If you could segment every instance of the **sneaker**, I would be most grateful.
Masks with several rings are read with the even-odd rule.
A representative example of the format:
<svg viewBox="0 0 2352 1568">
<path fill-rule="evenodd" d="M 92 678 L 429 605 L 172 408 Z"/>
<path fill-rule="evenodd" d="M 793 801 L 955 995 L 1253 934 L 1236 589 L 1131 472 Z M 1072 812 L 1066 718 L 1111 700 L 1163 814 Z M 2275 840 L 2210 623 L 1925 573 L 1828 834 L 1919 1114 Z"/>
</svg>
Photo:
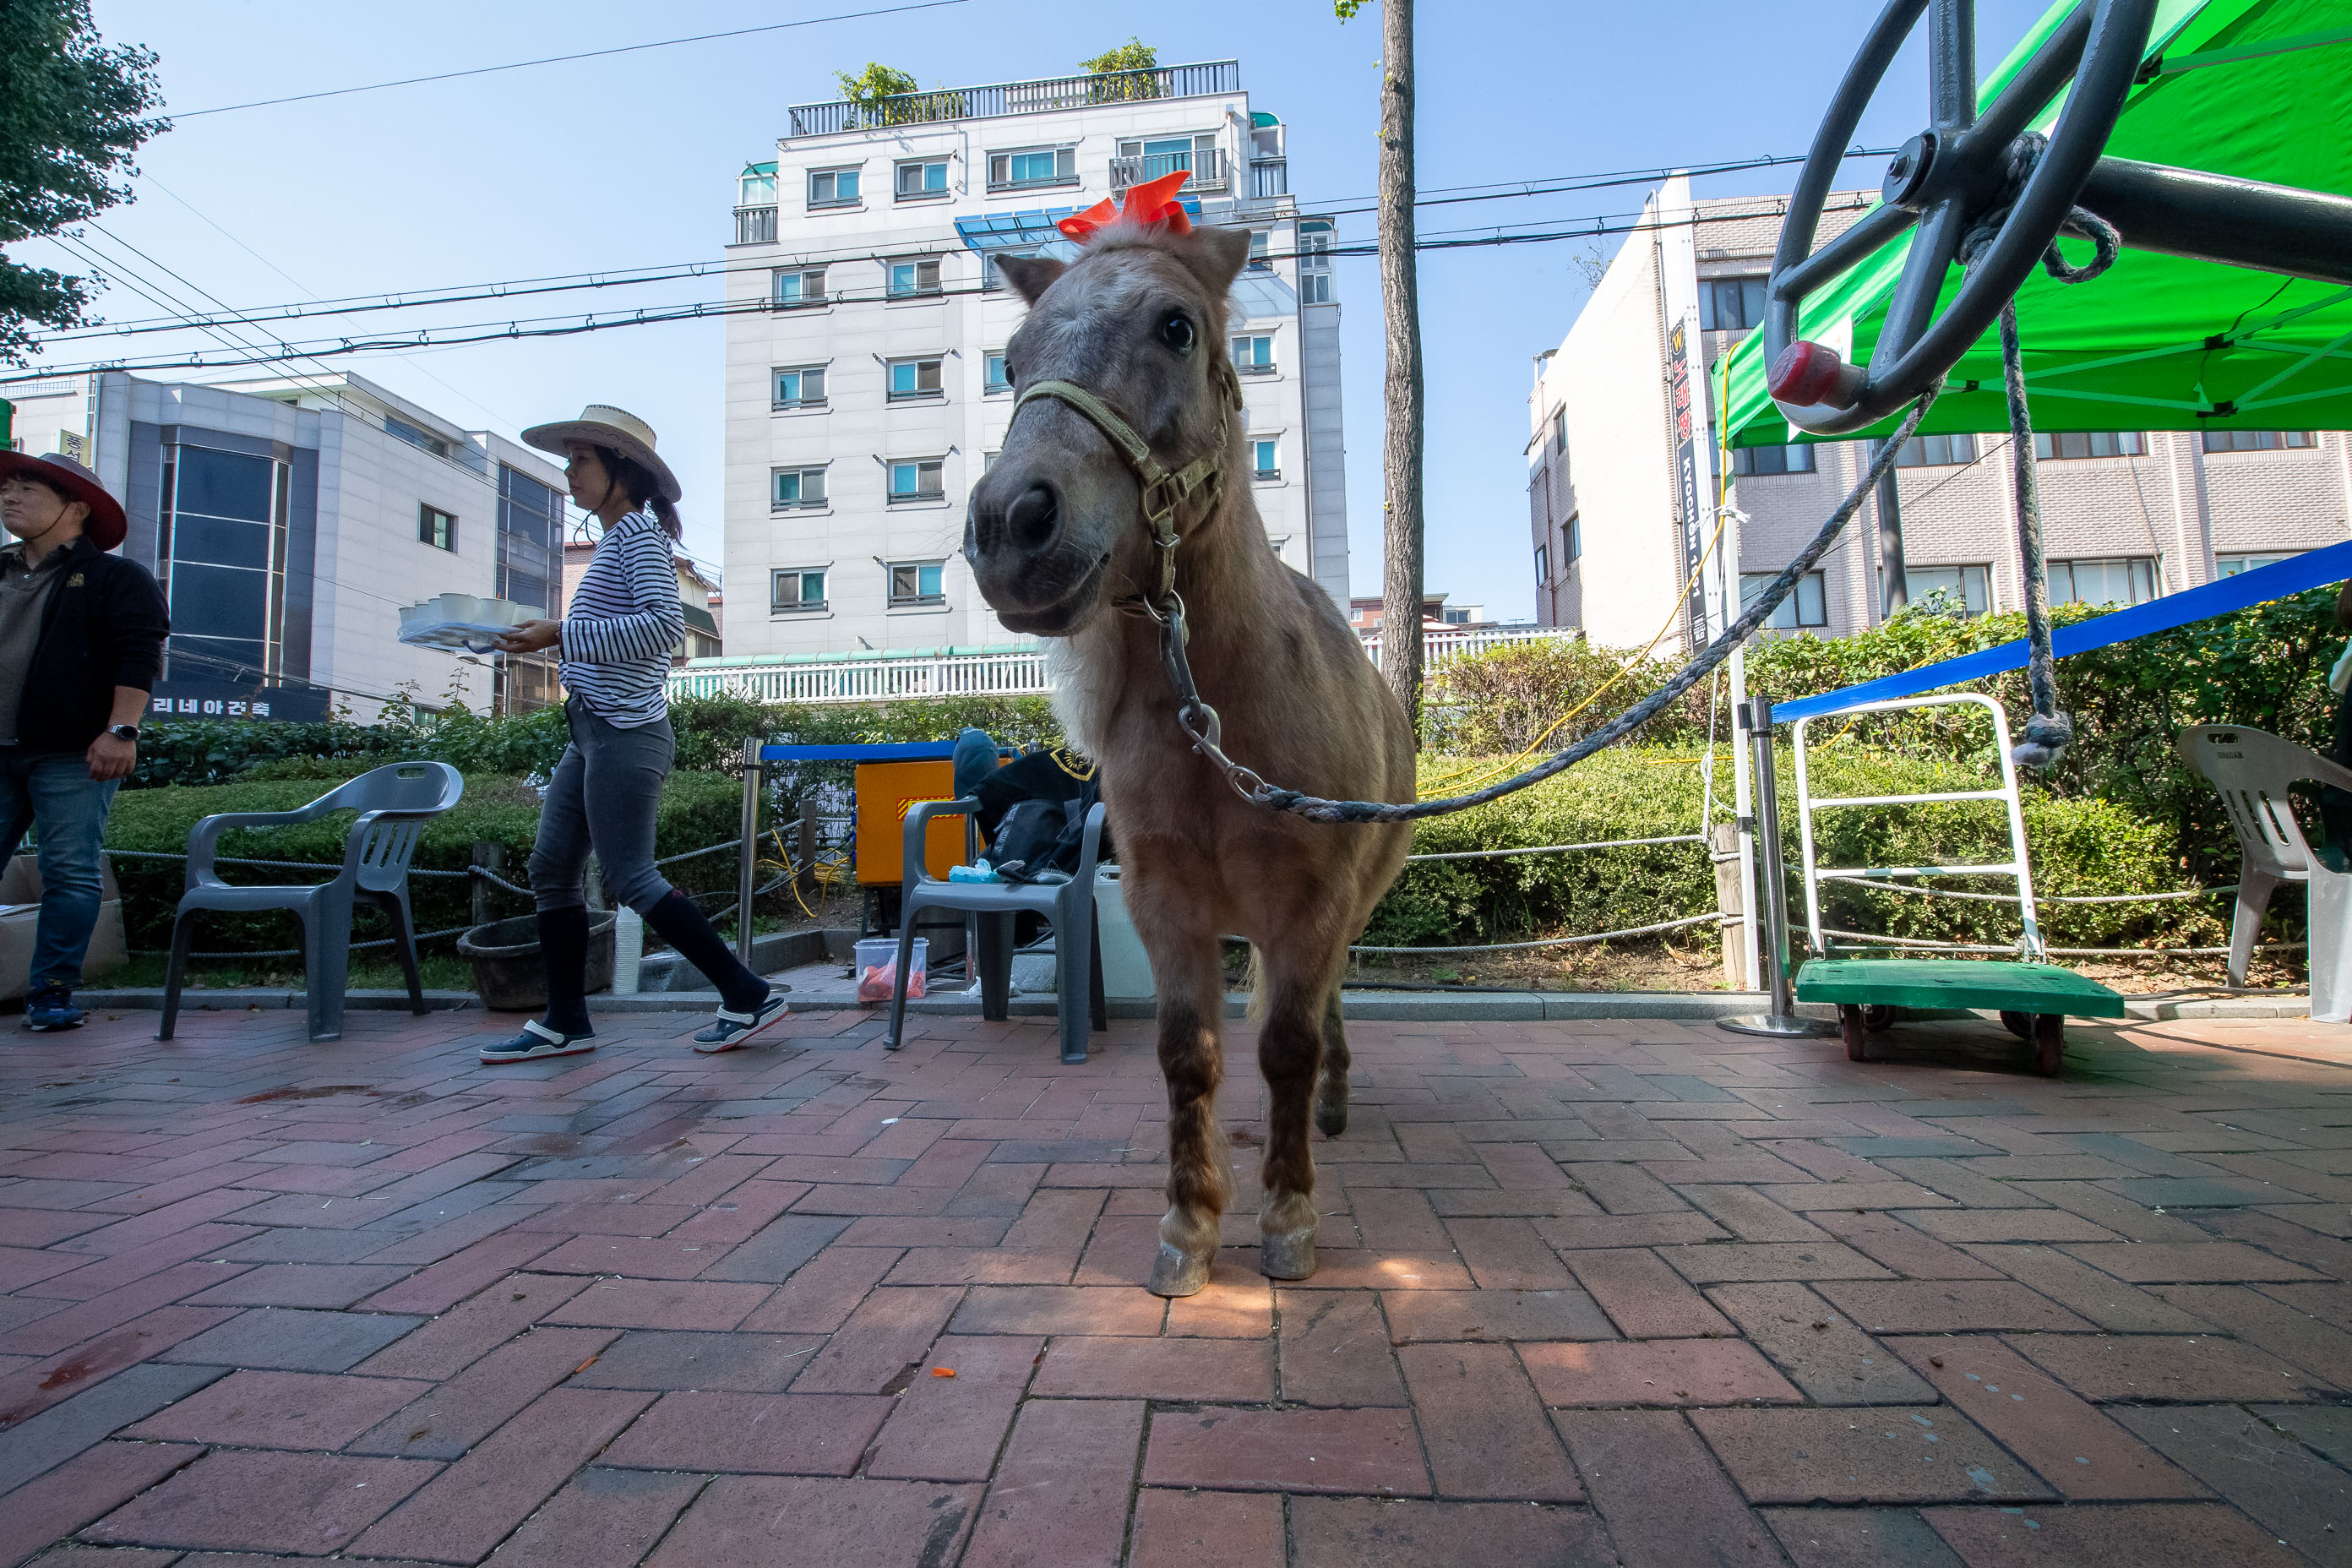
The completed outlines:
<svg viewBox="0 0 2352 1568">
<path fill-rule="evenodd" d="M 521 1033 L 499 1045 L 484 1047 L 477 1054 L 483 1063 L 502 1063 L 587 1053 L 596 1048 L 592 1031 L 584 1030 L 576 1034 L 558 1031 L 534 1019 L 526 1023 Z"/>
<path fill-rule="evenodd" d="M 70 990 L 47 983 L 34 991 L 26 998 L 24 1025 L 26 1029 L 37 1032 L 61 1031 L 80 1027 L 86 1020 L 83 1011 L 73 1005 Z"/>
<path fill-rule="evenodd" d="M 739 1012 L 722 1006 L 717 1010 L 716 1023 L 693 1036 L 693 1047 L 698 1053 L 712 1054 L 735 1048 L 788 1013 L 786 999 L 782 993 L 772 989 L 751 1012 Z"/>
</svg>

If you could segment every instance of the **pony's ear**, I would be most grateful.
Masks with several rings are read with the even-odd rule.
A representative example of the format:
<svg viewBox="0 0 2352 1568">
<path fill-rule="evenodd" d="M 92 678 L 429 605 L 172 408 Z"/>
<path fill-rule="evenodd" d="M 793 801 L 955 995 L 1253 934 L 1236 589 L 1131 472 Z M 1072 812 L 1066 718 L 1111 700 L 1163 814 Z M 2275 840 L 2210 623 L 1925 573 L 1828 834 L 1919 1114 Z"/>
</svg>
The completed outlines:
<svg viewBox="0 0 2352 1568">
<path fill-rule="evenodd" d="M 998 269 L 1027 303 L 1034 306 L 1045 291 L 1066 269 L 1064 261 L 1049 258 L 1003 257 L 994 263 Z"/>
<path fill-rule="evenodd" d="M 1223 299 L 1249 258 L 1250 230 L 1237 227 L 1203 227 L 1193 231 L 1188 240 L 1171 247 L 1187 268 L 1206 285 L 1213 296 Z"/>
</svg>

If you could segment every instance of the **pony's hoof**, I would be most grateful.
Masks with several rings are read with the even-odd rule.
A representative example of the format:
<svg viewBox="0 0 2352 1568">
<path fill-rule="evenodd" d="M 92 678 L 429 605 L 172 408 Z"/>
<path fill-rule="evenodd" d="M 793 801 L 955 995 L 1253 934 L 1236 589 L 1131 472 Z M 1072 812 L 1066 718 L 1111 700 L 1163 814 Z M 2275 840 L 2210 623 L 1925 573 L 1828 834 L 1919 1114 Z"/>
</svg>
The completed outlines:
<svg viewBox="0 0 2352 1568">
<path fill-rule="evenodd" d="M 1313 1276 L 1317 1267 L 1314 1226 L 1309 1226 L 1301 1230 L 1285 1233 L 1265 1233 L 1262 1237 L 1260 1269 L 1261 1275 L 1276 1279 L 1303 1279 Z"/>
<path fill-rule="evenodd" d="M 1349 1123 L 1349 1104 L 1344 1097 L 1334 1099 L 1318 1097 L 1314 1110 L 1315 1125 L 1328 1137 L 1335 1139 L 1344 1134 Z"/>
<path fill-rule="evenodd" d="M 1196 1294 L 1205 1287 L 1211 1273 L 1211 1257 L 1205 1254 L 1196 1258 L 1164 1241 L 1160 1245 L 1149 1287 L 1150 1293 L 1166 1298 L 1182 1298 Z"/>
</svg>

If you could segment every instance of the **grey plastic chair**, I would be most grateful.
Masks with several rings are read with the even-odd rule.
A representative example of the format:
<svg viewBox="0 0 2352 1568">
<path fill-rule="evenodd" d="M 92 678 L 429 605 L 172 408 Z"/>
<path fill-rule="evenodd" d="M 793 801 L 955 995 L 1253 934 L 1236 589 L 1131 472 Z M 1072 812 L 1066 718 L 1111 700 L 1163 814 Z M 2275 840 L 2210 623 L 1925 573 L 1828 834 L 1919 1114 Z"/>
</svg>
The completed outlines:
<svg viewBox="0 0 2352 1568">
<path fill-rule="evenodd" d="M 2242 987 L 2261 922 L 2273 892 L 2284 883 L 2347 879 L 2317 860 L 2296 824 L 2288 790 L 2294 782 L 2309 780 L 2352 790 L 2352 771 L 2284 738 L 2242 726 L 2209 725 L 2186 728 L 2177 736 L 2177 751 L 2188 766 L 2215 785 L 2236 831 L 2242 855 L 2227 972 L 2231 984 Z M 2310 952 L 2315 981 L 2323 957 L 2315 933 Z"/>
<path fill-rule="evenodd" d="M 172 1039 L 197 914 L 205 910 L 242 913 L 285 909 L 300 917 L 310 1037 L 316 1042 L 341 1038 L 352 928 L 355 904 L 365 902 L 387 913 L 415 1013 L 424 1015 L 425 1006 L 407 889 L 409 868 L 424 821 L 454 808 L 463 795 L 464 780 L 456 768 L 440 762 L 407 762 L 373 769 L 299 809 L 288 812 L 221 814 L 202 818 L 189 834 L 185 890 L 177 909 L 158 1040 Z M 292 826 L 341 810 L 357 810 L 340 876 L 320 886 L 231 886 L 214 870 L 217 840 L 229 828 Z"/>
<path fill-rule="evenodd" d="M 978 931 L 971 967 L 982 980 L 983 1017 L 995 1022 L 1008 1017 L 1013 915 L 1027 910 L 1049 919 L 1055 931 L 1061 1060 L 1074 1065 L 1088 1059 L 1087 1028 L 1108 1028 L 1094 903 L 1095 873 L 1106 809 L 1098 803 L 1090 808 L 1083 825 L 1078 868 L 1070 881 L 1063 884 L 944 882 L 929 876 L 924 862 L 928 825 L 934 816 L 961 814 L 966 819 L 965 864 L 977 858 L 976 798 L 916 804 L 907 814 L 900 926 L 887 1048 L 896 1050 L 902 1041 L 907 981 L 917 914 L 927 908 L 960 910 L 974 916 Z"/>
</svg>

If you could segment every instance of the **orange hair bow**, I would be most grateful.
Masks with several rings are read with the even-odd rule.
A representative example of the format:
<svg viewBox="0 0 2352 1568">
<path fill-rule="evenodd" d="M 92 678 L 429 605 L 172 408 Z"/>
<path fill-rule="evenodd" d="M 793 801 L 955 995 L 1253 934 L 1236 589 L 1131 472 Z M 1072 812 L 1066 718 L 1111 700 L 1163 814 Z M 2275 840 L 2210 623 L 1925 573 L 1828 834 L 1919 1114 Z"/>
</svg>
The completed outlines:
<svg viewBox="0 0 2352 1568">
<path fill-rule="evenodd" d="M 1097 231 L 1122 220 L 1144 226 L 1163 222 L 1171 234 L 1182 235 L 1190 232 L 1189 216 L 1173 194 L 1190 178 L 1190 171 L 1179 170 L 1145 184 L 1130 187 L 1125 195 L 1123 206 L 1116 208 L 1108 197 L 1081 213 L 1058 220 L 1056 226 L 1067 238 L 1083 243 Z"/>
</svg>

